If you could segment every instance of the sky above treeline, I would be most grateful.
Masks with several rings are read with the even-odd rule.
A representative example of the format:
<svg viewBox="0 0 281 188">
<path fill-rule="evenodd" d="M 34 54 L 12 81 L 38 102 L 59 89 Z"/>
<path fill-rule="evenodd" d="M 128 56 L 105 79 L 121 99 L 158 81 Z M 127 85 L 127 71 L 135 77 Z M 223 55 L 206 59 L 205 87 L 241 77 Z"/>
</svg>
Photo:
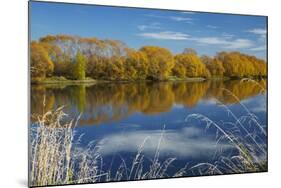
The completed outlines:
<svg viewBox="0 0 281 188">
<path fill-rule="evenodd" d="M 138 49 L 143 46 L 148 45 L 156 45 L 170 49 L 174 54 L 182 52 L 184 48 L 192 48 L 196 50 L 199 55 L 208 55 L 213 56 L 220 51 L 238 51 L 256 56 L 266 60 L 267 45 L 266 47 L 267 29 L 266 17 L 260 16 L 251 16 L 224 14 L 203 13 L 199 12 L 161 10 L 128 8 L 87 5 L 82 5 L 58 3 L 36 2 L 30 2 L 30 14 L 31 40 L 37 40 L 42 36 L 59 34 L 76 35 L 82 37 L 95 37 L 101 39 L 111 39 L 120 40 L 132 48 Z"/>
</svg>

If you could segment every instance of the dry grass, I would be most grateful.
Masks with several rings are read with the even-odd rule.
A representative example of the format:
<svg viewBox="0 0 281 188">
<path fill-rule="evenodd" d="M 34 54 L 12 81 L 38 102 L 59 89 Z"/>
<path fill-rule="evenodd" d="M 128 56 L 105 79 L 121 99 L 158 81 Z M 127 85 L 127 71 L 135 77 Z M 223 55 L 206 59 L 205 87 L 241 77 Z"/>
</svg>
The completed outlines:
<svg viewBox="0 0 281 188">
<path fill-rule="evenodd" d="M 79 183 L 89 183 L 109 181 L 132 180 L 151 179 L 167 177 L 167 171 L 169 167 L 176 158 L 168 158 L 162 162 L 159 161 L 160 147 L 164 132 L 164 128 L 153 159 L 146 159 L 143 153 L 143 149 L 148 138 L 140 145 L 130 167 L 121 156 L 122 162 L 117 171 L 113 174 L 111 169 L 103 170 L 103 159 L 99 152 L 102 145 L 98 145 L 94 142 L 89 143 L 87 147 L 83 149 L 76 148 L 75 145 L 79 143 L 80 137 L 76 144 L 74 141 L 74 129 L 77 124 L 79 117 L 75 120 L 72 120 L 68 122 L 64 119 L 66 115 L 63 111 L 63 107 L 61 107 L 56 110 L 47 112 L 42 115 L 37 117 L 37 122 L 33 124 L 31 131 L 30 166 L 30 186 L 38 186 L 57 185 Z M 185 166 L 173 175 L 176 176 L 182 176 L 185 172 Z M 150 164 L 148 169 L 144 169 L 144 162 L 149 162 Z"/>
<path fill-rule="evenodd" d="M 257 172 L 267 171 L 267 144 L 266 140 L 267 136 L 267 132 L 266 125 L 262 125 L 259 121 L 258 117 L 253 113 L 229 90 L 222 89 L 235 99 L 245 112 L 243 116 L 239 117 L 227 106 L 221 102 L 217 100 L 217 102 L 234 121 L 225 122 L 221 121 L 219 122 L 211 120 L 210 118 L 202 114 L 191 114 L 187 116 L 186 121 L 194 120 L 195 119 L 201 121 L 201 123 L 206 125 L 207 129 L 212 128 L 216 129 L 217 133 L 217 143 L 223 142 L 227 142 L 231 144 L 236 150 L 238 154 L 237 155 L 225 156 L 221 153 L 219 153 L 220 156 L 218 161 L 213 164 L 206 163 L 202 163 L 194 166 L 187 170 L 192 170 L 196 169 L 201 174 L 217 174 L 234 173 Z M 262 88 L 262 93 L 266 92 L 266 88 L 265 88 L 257 82 L 253 80 L 248 79 L 244 79 L 240 81 L 243 82 L 247 81 L 255 83 Z"/>
<path fill-rule="evenodd" d="M 93 154 L 87 151 L 82 151 L 73 153 L 73 138 L 74 136 L 73 129 L 77 124 L 79 117 L 74 121 L 64 122 L 64 117 L 66 116 L 61 107 L 54 111 L 50 111 L 41 116 L 38 116 L 38 120 L 31 129 L 31 135 L 30 162 L 31 160 L 30 169 L 30 186 L 40 186 L 64 184 L 75 183 L 83 183 L 85 177 L 90 178 L 86 181 L 96 181 L 98 172 L 96 163 L 98 162 L 99 157 L 98 152 L 94 152 L 94 155 L 90 155 L 88 154 Z M 74 171 L 75 168 L 79 169 L 77 175 Z M 92 151 L 98 150 L 98 147 L 92 149 Z M 91 157 L 91 161 L 88 160 L 89 155 Z M 78 164 L 74 161 L 78 159 Z"/>
</svg>

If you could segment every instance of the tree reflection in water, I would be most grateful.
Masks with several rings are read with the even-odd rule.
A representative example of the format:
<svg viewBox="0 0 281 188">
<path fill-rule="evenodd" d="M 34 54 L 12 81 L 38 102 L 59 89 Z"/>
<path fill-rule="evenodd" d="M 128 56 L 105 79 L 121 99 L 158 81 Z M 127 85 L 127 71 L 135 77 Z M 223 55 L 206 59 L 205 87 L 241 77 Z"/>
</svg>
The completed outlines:
<svg viewBox="0 0 281 188">
<path fill-rule="evenodd" d="M 216 99 L 225 104 L 234 104 L 246 99 L 257 95 L 264 92 L 263 88 L 266 88 L 266 80 L 251 81 L 243 80 L 230 80 L 226 81 L 220 80 L 196 82 L 160 82 L 156 83 L 152 82 L 124 83 L 102 83 L 89 86 L 89 85 L 64 86 L 58 85 L 33 85 L 31 88 L 31 111 L 32 117 L 36 117 L 38 114 L 42 114 L 57 107 L 64 106 L 71 114 L 75 114 L 83 112 L 83 116 L 79 123 L 79 126 L 88 125 L 94 125 L 105 122 L 120 120 L 136 112 L 140 112 L 146 114 L 157 114 L 170 111 L 174 105 L 182 105 L 188 108 L 194 107 L 202 100 L 207 100 Z M 234 94 L 237 98 L 233 98 Z"/>
</svg>

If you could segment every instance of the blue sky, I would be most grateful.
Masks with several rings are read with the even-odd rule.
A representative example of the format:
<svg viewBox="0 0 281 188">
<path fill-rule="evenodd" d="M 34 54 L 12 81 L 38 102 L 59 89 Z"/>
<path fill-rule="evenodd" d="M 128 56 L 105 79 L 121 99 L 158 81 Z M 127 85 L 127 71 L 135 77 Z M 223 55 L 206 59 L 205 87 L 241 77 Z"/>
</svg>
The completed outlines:
<svg viewBox="0 0 281 188">
<path fill-rule="evenodd" d="M 248 16 L 224 14 L 217 14 L 190 12 L 145 9 L 125 8 L 98 6 L 35 2 L 31 2 L 30 14 L 31 18 L 31 39 L 36 40 L 48 34 L 62 34 L 77 35 L 83 37 L 96 37 L 102 39 L 114 39 L 123 41 L 130 47 L 137 49 L 145 45 L 156 45 L 170 49 L 174 54 L 182 52 L 184 48 L 194 48 L 200 56 L 204 54 L 212 56 L 221 51 L 238 51 L 254 55 L 260 58 L 266 59 L 266 17 L 258 16 Z"/>
</svg>

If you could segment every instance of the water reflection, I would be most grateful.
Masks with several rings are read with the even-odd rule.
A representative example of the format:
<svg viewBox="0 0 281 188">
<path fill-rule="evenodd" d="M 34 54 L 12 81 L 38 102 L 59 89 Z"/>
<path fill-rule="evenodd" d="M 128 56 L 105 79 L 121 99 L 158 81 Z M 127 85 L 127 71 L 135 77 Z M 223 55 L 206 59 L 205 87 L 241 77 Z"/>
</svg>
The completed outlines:
<svg viewBox="0 0 281 188">
<path fill-rule="evenodd" d="M 63 184 L 76 181 L 81 183 L 160 178 L 167 177 L 207 175 L 267 171 L 267 137 L 266 86 L 266 80 L 253 81 L 247 80 L 233 80 L 229 81 L 215 80 L 202 82 L 166 82 L 154 83 L 150 82 L 128 83 L 105 83 L 101 84 L 68 86 L 64 85 L 34 85 L 31 89 L 31 101 L 32 119 L 35 123 L 31 126 L 32 154 L 31 163 L 36 165 L 32 172 L 33 182 L 37 185 L 45 185 L 52 181 Z M 77 118 L 79 127 L 73 128 Z M 54 165 L 46 165 L 45 160 Z M 79 120 L 78 114 L 83 114 Z M 64 108 L 57 108 L 64 105 Z M 60 177 L 58 180 L 53 178 Z"/>
<path fill-rule="evenodd" d="M 199 158 L 210 157 L 214 156 L 217 151 L 225 150 L 230 149 L 234 149 L 232 145 L 228 143 L 219 143 L 214 139 L 212 135 L 207 135 L 205 130 L 200 128 L 189 126 L 191 127 L 184 127 L 176 129 L 168 129 L 163 132 L 162 130 L 142 130 L 126 131 L 126 136 L 124 136 L 124 133 L 117 133 L 109 134 L 105 139 L 101 141 L 103 147 L 99 150 L 102 156 L 112 155 L 115 153 L 132 153 L 138 150 L 138 149 L 142 144 L 144 145 L 142 151 L 143 154 L 148 157 L 153 157 L 158 146 L 161 152 L 161 156 L 177 156 L 178 159 L 183 158 Z M 160 139 L 161 141 L 161 145 L 158 145 Z M 142 143 L 145 141 L 145 144 Z"/>
<path fill-rule="evenodd" d="M 78 125 L 93 125 L 106 122 L 119 120 L 129 116 L 134 113 L 138 112 L 149 115 L 153 115 L 170 111 L 173 107 L 182 105 L 187 108 L 192 108 L 196 106 L 200 100 L 214 100 L 219 101 L 225 104 L 234 104 L 264 92 L 266 80 L 250 81 L 233 80 L 229 81 L 216 80 L 218 81 L 190 82 L 168 82 L 154 83 L 150 82 L 130 83 L 110 83 L 96 84 L 91 86 L 83 85 L 72 86 L 44 85 L 35 85 L 31 87 L 31 112 L 34 118 L 39 114 L 43 114 L 48 111 L 56 108 L 60 106 L 66 106 L 67 113 L 72 117 L 82 112 L 83 115 Z"/>
</svg>

